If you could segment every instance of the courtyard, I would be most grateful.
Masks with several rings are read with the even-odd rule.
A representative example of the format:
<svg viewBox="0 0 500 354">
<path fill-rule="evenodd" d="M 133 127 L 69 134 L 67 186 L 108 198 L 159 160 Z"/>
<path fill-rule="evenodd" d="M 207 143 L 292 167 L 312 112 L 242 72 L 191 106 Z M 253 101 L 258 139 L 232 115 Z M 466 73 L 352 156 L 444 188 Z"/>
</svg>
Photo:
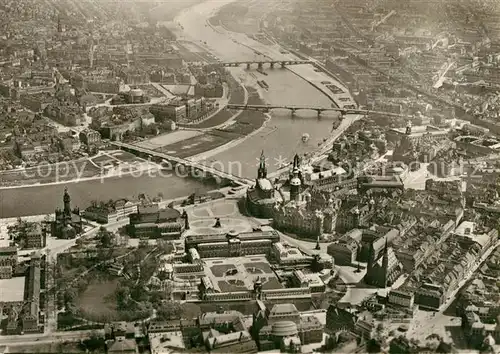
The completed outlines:
<svg viewBox="0 0 500 354">
<path fill-rule="evenodd" d="M 25 295 L 26 277 L 14 277 L 9 279 L 0 279 L 0 301 L 7 303 L 15 303 L 17 302 L 22 303 Z"/>
<path fill-rule="evenodd" d="M 216 288 L 222 292 L 232 292 L 253 290 L 256 280 L 259 279 L 262 283 L 263 290 L 284 288 L 276 276 L 265 256 L 250 256 L 248 257 L 237 257 L 226 259 L 222 258 L 204 259 L 204 266 L 205 274 L 209 277 Z"/>
</svg>

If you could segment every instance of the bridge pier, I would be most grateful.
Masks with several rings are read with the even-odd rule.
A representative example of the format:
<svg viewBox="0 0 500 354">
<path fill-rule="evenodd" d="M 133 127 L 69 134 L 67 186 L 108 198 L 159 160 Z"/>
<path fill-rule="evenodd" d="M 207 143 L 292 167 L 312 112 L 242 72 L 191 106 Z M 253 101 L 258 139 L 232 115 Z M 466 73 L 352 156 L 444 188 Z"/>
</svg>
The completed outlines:
<svg viewBox="0 0 500 354">
<path fill-rule="evenodd" d="M 248 64 L 247 62 L 246 67 L 248 71 L 251 67 L 251 64 L 249 63 Z"/>
<path fill-rule="evenodd" d="M 293 108 L 289 110 L 291 110 L 291 115 L 293 118 L 296 114 L 296 109 Z"/>
<path fill-rule="evenodd" d="M 281 68 L 285 68 L 285 62 L 281 62 Z"/>
<path fill-rule="evenodd" d="M 273 62 L 270 63 L 270 68 L 273 69 L 274 69 L 274 67 L 275 63 Z"/>
<path fill-rule="evenodd" d="M 261 62 L 258 63 L 258 68 L 261 69 L 263 68 L 263 63 Z"/>
<path fill-rule="evenodd" d="M 317 112 L 317 117 L 320 118 L 323 111 L 323 110 L 318 109 L 316 110 Z"/>
</svg>

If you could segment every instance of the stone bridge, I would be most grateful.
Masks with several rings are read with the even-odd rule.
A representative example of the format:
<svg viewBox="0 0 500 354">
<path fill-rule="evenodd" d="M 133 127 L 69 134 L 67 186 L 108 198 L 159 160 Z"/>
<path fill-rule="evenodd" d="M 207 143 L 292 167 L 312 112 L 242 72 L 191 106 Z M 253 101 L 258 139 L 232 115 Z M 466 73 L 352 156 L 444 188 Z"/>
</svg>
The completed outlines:
<svg viewBox="0 0 500 354">
<path fill-rule="evenodd" d="M 286 66 L 291 65 L 310 64 L 313 62 L 306 60 L 255 60 L 251 61 L 243 61 L 223 62 L 219 63 L 225 67 L 237 67 L 242 65 L 246 65 L 247 69 L 250 69 L 253 64 L 257 64 L 257 67 L 261 69 L 263 68 L 264 64 L 269 64 L 270 67 L 273 68 L 277 65 L 279 65 L 283 68 Z"/>
<path fill-rule="evenodd" d="M 221 181 L 228 181 L 238 185 L 250 186 L 254 184 L 255 181 L 245 178 L 221 171 L 217 169 L 204 165 L 200 163 L 173 156 L 160 152 L 121 142 L 112 141 L 109 143 L 121 149 L 132 153 L 141 157 L 151 157 L 153 161 L 160 163 L 164 162 L 168 162 L 173 169 L 180 172 L 178 173 L 186 176 L 190 175 L 194 177 L 217 177 L 221 179 Z"/>
<path fill-rule="evenodd" d="M 318 117 L 322 113 L 327 111 L 338 112 L 342 115 L 351 114 L 367 115 L 370 114 L 379 114 L 388 116 L 410 118 L 414 117 L 410 115 L 387 112 L 361 109 L 355 108 L 350 108 L 328 107 L 306 106 L 280 105 L 249 105 L 233 104 L 229 104 L 225 107 L 229 109 L 241 110 L 245 110 L 258 111 L 268 113 L 272 110 L 277 109 L 285 109 L 290 110 L 293 116 L 298 110 L 306 110 L 315 111 L 318 113 Z"/>
</svg>

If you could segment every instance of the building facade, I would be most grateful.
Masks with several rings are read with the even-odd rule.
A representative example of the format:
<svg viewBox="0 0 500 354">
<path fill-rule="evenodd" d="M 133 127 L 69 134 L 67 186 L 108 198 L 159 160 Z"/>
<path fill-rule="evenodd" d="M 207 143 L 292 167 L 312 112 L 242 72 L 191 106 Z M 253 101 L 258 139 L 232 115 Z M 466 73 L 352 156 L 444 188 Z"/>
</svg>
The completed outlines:
<svg viewBox="0 0 500 354">
<path fill-rule="evenodd" d="M 190 250 L 188 249 L 195 248 L 201 258 L 230 257 L 235 257 L 248 255 L 265 254 L 270 254 L 273 243 L 279 242 L 279 234 L 270 228 L 262 227 L 263 230 L 245 233 L 239 233 L 232 231 L 225 235 L 218 234 L 214 235 L 191 235 L 186 237 L 185 242 L 185 249 Z"/>
<path fill-rule="evenodd" d="M 150 204 L 137 206 L 137 212 L 129 215 L 129 222 L 128 229 L 131 236 L 139 238 L 153 238 L 174 239 L 178 239 L 185 229 L 187 217 L 187 214 L 182 217 L 180 212 L 172 208 L 161 209 L 157 203 Z"/>
<path fill-rule="evenodd" d="M 27 281 L 28 282 L 25 306 L 23 310 L 22 321 L 22 331 L 25 333 L 32 333 L 40 331 L 39 316 L 40 303 L 41 273 L 41 260 L 39 255 L 36 255 L 31 258 L 29 273 Z"/>
</svg>

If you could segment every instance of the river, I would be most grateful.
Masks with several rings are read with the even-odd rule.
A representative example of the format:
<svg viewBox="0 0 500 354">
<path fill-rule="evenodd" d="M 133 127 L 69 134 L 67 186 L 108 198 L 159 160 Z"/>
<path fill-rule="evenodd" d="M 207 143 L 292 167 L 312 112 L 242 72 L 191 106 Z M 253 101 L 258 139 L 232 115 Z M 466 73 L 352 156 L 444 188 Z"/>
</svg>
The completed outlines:
<svg viewBox="0 0 500 354">
<path fill-rule="evenodd" d="M 317 119 L 314 114 L 305 112 L 293 118 L 285 112 L 273 112 L 272 118 L 262 130 L 240 144 L 211 157 L 224 163 L 231 161 L 238 161 L 242 167 L 241 174 L 246 177 L 255 176 L 257 158 L 263 149 L 267 153 L 270 172 L 276 170 L 279 162 L 289 161 L 295 153 L 301 154 L 315 150 L 321 141 L 329 135 L 332 125 L 332 120 L 327 118 Z M 72 197 L 72 205 L 84 208 L 94 199 L 103 200 L 124 197 L 132 198 L 143 192 L 153 197 L 161 192 L 165 198 L 173 198 L 189 194 L 195 191 L 203 192 L 211 189 L 215 186 L 204 185 L 197 181 L 178 177 L 150 177 L 145 175 L 141 177 L 124 176 L 117 178 L 70 183 L 66 184 Z M 243 35 L 228 32 L 208 26 L 207 21 L 215 11 L 232 0 L 209 0 L 181 12 L 174 21 L 183 25 L 182 35 L 189 39 L 206 42 L 207 46 L 222 60 L 243 60 L 264 59 L 244 45 L 249 45 L 277 59 L 285 59 L 289 56 L 281 54 L 277 48 L 265 46 Z M 51 213 L 56 206 L 61 207 L 64 185 L 49 185 L 0 190 L 0 217 L 9 217 Z M 330 106 L 331 100 L 311 85 L 289 70 L 277 68 L 273 70 L 267 70 L 268 75 L 264 77 L 270 87 L 269 91 L 263 93 L 263 97 L 268 103 L 279 104 Z M 248 76 L 259 75 L 254 69 L 251 74 L 242 68 L 232 68 L 236 75 L 248 80 Z M 311 65 L 306 65 L 300 69 L 301 75 L 319 76 Z M 309 134 L 310 138 L 305 144 L 301 138 L 304 133 Z"/>
<path fill-rule="evenodd" d="M 234 162 L 238 162 L 241 167 L 241 176 L 250 178 L 255 176 L 257 159 L 263 149 L 268 159 L 268 171 L 272 172 L 279 168 L 279 163 L 292 160 L 294 153 L 302 154 L 312 152 L 331 133 L 333 120 L 332 115 L 326 114 L 319 120 L 314 112 L 300 111 L 293 119 L 288 111 L 274 111 L 270 114 L 272 118 L 261 131 L 239 144 L 213 156 L 209 160 L 221 161 L 223 166 L 234 166 Z M 265 45 L 250 38 L 244 34 L 229 32 L 220 27 L 213 28 L 207 22 L 217 9 L 234 0 L 209 0 L 182 11 L 174 20 L 183 27 L 181 35 L 190 40 L 202 42 L 222 61 L 262 60 L 271 57 L 275 59 L 293 59 L 292 55 L 280 53 L 280 47 Z M 263 79 L 269 84 L 269 90 L 262 92 L 263 99 L 269 104 L 284 105 L 331 107 L 332 100 L 316 88 L 293 72 L 295 67 L 290 67 L 291 70 L 278 68 L 264 70 L 268 75 L 264 76 L 256 71 L 255 64 L 252 70 L 248 71 L 243 67 L 229 69 L 244 82 L 254 81 Z M 335 82 L 325 74 L 316 72 L 311 64 L 300 65 L 300 75 L 317 81 L 319 77 L 326 81 Z M 305 134 L 309 134 L 309 140 L 304 143 L 301 138 Z M 261 55 L 249 48 L 255 48 Z"/>
</svg>

